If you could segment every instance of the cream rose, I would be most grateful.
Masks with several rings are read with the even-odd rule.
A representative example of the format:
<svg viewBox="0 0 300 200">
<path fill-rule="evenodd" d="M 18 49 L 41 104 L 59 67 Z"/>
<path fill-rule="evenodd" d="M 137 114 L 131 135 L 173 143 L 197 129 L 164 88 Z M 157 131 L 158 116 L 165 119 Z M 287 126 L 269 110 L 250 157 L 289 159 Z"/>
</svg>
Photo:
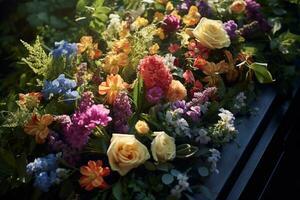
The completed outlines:
<svg viewBox="0 0 300 200">
<path fill-rule="evenodd" d="M 200 21 L 196 28 L 193 30 L 193 34 L 196 39 L 204 46 L 211 49 L 220 49 L 224 47 L 229 47 L 231 42 L 229 37 L 225 29 L 224 28 L 222 21 L 216 20 L 206 19 L 208 18 L 203 17 Z"/>
<path fill-rule="evenodd" d="M 113 134 L 112 138 L 111 139 L 111 143 L 108 149 L 107 153 L 111 169 L 115 171 L 118 171 L 121 176 L 123 176 L 129 172 L 132 169 L 137 167 L 143 163 L 150 158 L 150 155 L 145 145 L 144 145 L 136 139 L 134 135 L 122 134 Z"/>
<path fill-rule="evenodd" d="M 246 2 L 243 0 L 236 0 L 231 4 L 230 9 L 233 13 L 237 13 L 238 14 L 244 12 L 246 7 Z"/>
<path fill-rule="evenodd" d="M 144 121 L 139 120 L 135 125 L 135 129 L 136 129 L 138 133 L 144 135 L 142 134 L 147 134 L 149 131 L 150 130 L 148 124 Z"/>
<path fill-rule="evenodd" d="M 176 150 L 175 139 L 172 137 L 171 137 L 164 132 L 163 131 L 161 132 L 154 132 L 155 137 L 151 144 L 151 148 L 152 154 L 154 160 L 160 162 L 165 162 L 169 160 L 173 160 L 174 159 L 176 154 Z"/>
</svg>

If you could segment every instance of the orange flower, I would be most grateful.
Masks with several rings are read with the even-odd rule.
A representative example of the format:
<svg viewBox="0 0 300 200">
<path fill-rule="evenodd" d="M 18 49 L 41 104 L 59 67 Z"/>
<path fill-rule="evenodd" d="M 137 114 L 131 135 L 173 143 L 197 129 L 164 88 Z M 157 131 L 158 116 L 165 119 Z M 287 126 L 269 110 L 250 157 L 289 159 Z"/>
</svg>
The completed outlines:
<svg viewBox="0 0 300 200">
<path fill-rule="evenodd" d="M 39 92 L 33 92 L 25 94 L 20 93 L 19 96 L 19 103 L 21 107 L 31 109 L 37 106 L 40 102 L 42 98 L 42 94 Z"/>
<path fill-rule="evenodd" d="M 131 49 L 131 45 L 128 39 L 124 38 L 119 40 L 118 40 L 113 43 L 112 50 L 115 53 L 120 53 L 122 52 L 128 55 L 130 53 Z"/>
<path fill-rule="evenodd" d="M 204 66 L 203 72 L 206 76 L 207 75 L 204 79 L 204 81 L 208 83 L 209 86 L 215 86 L 219 84 L 222 79 L 222 78 L 220 75 L 227 72 L 228 68 L 228 65 L 224 60 L 218 63 L 217 64 L 212 62 L 208 62 L 206 66 Z"/>
<path fill-rule="evenodd" d="M 203 70 L 207 63 L 207 61 L 203 58 L 200 56 L 198 56 L 195 60 L 193 66 L 201 70 Z"/>
<path fill-rule="evenodd" d="M 226 79 L 231 82 L 232 82 L 236 81 L 239 76 L 239 72 L 236 66 L 237 60 L 238 59 L 234 59 L 232 53 L 227 50 L 226 49 L 224 53 L 228 61 L 228 70 L 226 74 Z"/>
<path fill-rule="evenodd" d="M 80 53 L 80 54 L 86 51 L 90 59 L 96 59 L 100 57 L 102 53 L 98 48 L 98 43 L 93 43 L 93 38 L 90 36 L 84 36 L 80 38 L 80 43 L 77 44 L 78 48 L 78 53 Z"/>
<path fill-rule="evenodd" d="M 163 29 L 161 28 L 157 28 L 155 34 L 156 35 L 162 40 L 164 40 L 166 36 Z"/>
<path fill-rule="evenodd" d="M 128 55 L 124 53 L 115 54 L 111 52 L 105 57 L 104 61 L 103 68 L 105 72 L 113 74 L 117 74 L 119 72 L 120 68 L 125 67 L 127 64 L 128 66 Z"/>
<path fill-rule="evenodd" d="M 188 26 L 192 26 L 198 24 L 198 23 L 200 20 L 201 16 L 199 12 L 198 13 L 198 8 L 195 6 L 191 6 L 189 10 L 188 14 L 183 17 L 183 23 L 184 23 Z"/>
<path fill-rule="evenodd" d="M 156 43 L 149 48 L 149 53 L 152 55 L 157 54 L 160 48 L 160 46 Z"/>
<path fill-rule="evenodd" d="M 160 12 L 156 11 L 154 14 L 154 21 L 162 21 L 164 18 L 164 14 Z"/>
<path fill-rule="evenodd" d="M 103 178 L 104 177 L 109 175 L 110 173 L 110 169 L 107 167 L 102 167 L 103 164 L 101 160 L 97 160 L 99 161 L 88 161 L 88 164 L 89 165 L 80 167 L 80 173 L 83 175 L 80 177 L 79 184 L 80 184 L 82 188 L 83 187 L 88 191 L 89 191 L 95 188 L 105 189 L 109 186 L 108 185 Z"/>
<path fill-rule="evenodd" d="M 112 74 L 108 76 L 107 75 L 106 82 L 102 82 L 99 86 L 98 91 L 100 95 L 105 95 L 106 93 L 107 102 L 110 104 L 112 104 L 117 96 L 119 92 L 127 88 L 127 84 L 122 78 L 119 74 L 115 75 Z"/>
<path fill-rule="evenodd" d="M 35 139 L 38 144 L 40 144 L 44 143 L 47 137 L 49 132 L 49 128 L 48 127 L 53 121 L 53 116 L 46 114 L 42 116 L 38 116 L 37 114 L 33 114 L 32 117 L 31 121 L 30 121 L 25 125 L 24 130 L 26 133 L 32 136 L 35 136 Z"/>
</svg>

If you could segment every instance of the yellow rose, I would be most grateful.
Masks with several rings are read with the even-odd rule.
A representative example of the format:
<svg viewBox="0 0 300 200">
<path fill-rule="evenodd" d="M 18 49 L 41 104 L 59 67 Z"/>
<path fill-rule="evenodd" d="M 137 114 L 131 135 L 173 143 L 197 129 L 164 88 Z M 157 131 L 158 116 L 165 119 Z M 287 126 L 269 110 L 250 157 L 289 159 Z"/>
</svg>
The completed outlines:
<svg viewBox="0 0 300 200">
<path fill-rule="evenodd" d="M 136 129 L 138 133 L 143 134 L 147 134 L 149 132 L 149 128 L 148 124 L 144 121 L 139 120 L 136 124 L 135 126 L 135 130 Z"/>
<path fill-rule="evenodd" d="M 220 49 L 224 47 L 229 47 L 231 42 L 229 37 L 225 29 L 224 28 L 222 21 L 216 20 L 206 19 L 208 18 L 203 17 L 200 21 L 196 28 L 193 30 L 193 34 L 196 39 L 200 42 L 200 44 L 208 48 L 213 49 Z"/>
<path fill-rule="evenodd" d="M 165 162 L 169 160 L 173 160 L 174 159 L 176 154 L 176 150 L 175 139 L 172 137 L 171 137 L 164 132 L 163 131 L 161 132 L 154 132 L 155 137 L 151 144 L 151 148 L 152 154 L 154 160 L 160 162 Z"/>
<path fill-rule="evenodd" d="M 180 100 L 183 100 L 187 95 L 187 91 L 185 87 L 180 81 L 176 80 L 172 80 L 172 81 L 168 90 L 166 94 L 166 97 L 168 101 L 172 102 Z"/>
<path fill-rule="evenodd" d="M 147 160 L 150 158 L 149 152 L 148 151 L 145 145 L 144 145 L 136 139 L 134 135 L 122 134 L 113 134 L 112 138 L 111 139 L 111 143 L 108 149 L 107 153 L 111 169 L 115 171 L 118 171 L 121 176 L 123 176 L 128 173 L 131 169 L 135 168 L 142 164 Z"/>
<path fill-rule="evenodd" d="M 230 9 L 233 13 L 235 13 L 239 14 L 245 11 L 246 6 L 246 2 L 243 0 L 236 0 L 231 4 Z"/>
</svg>

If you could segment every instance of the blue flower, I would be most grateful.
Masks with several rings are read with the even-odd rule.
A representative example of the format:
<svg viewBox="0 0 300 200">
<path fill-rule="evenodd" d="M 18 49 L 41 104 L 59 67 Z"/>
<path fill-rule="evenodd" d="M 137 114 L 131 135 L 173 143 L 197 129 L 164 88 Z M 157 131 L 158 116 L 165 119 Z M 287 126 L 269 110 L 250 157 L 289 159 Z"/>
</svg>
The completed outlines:
<svg viewBox="0 0 300 200">
<path fill-rule="evenodd" d="M 36 158 L 34 161 L 34 162 L 29 163 L 26 168 L 27 172 L 27 173 L 32 174 L 41 173 L 39 172 L 46 171 L 50 171 L 57 168 L 57 156 L 54 154 L 50 154 L 44 157 Z"/>
<path fill-rule="evenodd" d="M 77 50 L 77 44 L 75 43 L 69 43 L 63 40 L 59 42 L 55 42 L 55 45 L 56 49 L 52 50 L 51 54 L 52 54 L 54 58 L 57 58 L 63 56 L 67 56 L 65 57 L 70 58 L 76 54 Z"/>
<path fill-rule="evenodd" d="M 59 184 L 62 180 L 66 178 L 69 171 L 65 169 L 61 168 L 58 168 L 58 155 L 52 154 L 50 154 L 44 157 L 37 158 L 32 162 L 27 165 L 27 173 L 31 175 L 34 175 L 35 179 L 34 182 L 34 186 L 45 192 L 48 192 L 51 185 L 55 184 Z"/>
<path fill-rule="evenodd" d="M 71 89 L 74 89 L 77 85 L 75 81 L 71 79 L 65 78 L 65 76 L 64 74 L 60 74 L 57 79 L 56 79 L 52 81 L 45 80 L 44 83 L 44 87 L 42 91 L 44 97 L 48 99 L 50 99 L 53 95 L 57 94 L 64 95 L 65 100 L 73 100 L 77 99 L 79 95 L 77 91 Z"/>
</svg>

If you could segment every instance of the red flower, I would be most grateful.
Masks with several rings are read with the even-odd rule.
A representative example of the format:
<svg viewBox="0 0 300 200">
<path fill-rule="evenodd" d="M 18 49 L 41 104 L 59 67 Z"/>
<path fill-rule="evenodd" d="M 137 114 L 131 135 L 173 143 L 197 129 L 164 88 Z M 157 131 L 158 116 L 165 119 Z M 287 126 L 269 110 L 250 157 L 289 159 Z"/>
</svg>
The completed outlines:
<svg viewBox="0 0 300 200">
<path fill-rule="evenodd" d="M 189 91 L 191 96 L 193 96 L 195 92 L 198 92 L 202 90 L 203 88 L 203 87 L 202 83 L 198 80 L 196 80 L 192 89 Z"/>
<path fill-rule="evenodd" d="M 194 83 L 195 81 L 194 75 L 193 74 L 191 70 L 186 70 L 183 75 L 183 79 L 184 78 L 186 83 Z"/>
<path fill-rule="evenodd" d="M 203 58 L 200 56 L 198 56 L 195 60 L 193 66 L 201 70 L 204 70 L 204 68 L 207 64 L 207 61 Z"/>
<path fill-rule="evenodd" d="M 157 55 L 152 55 L 154 56 L 148 56 L 141 60 L 139 66 L 140 73 L 144 81 L 145 85 L 147 89 L 150 89 L 154 87 L 159 87 L 165 92 L 168 90 L 170 85 L 172 81 L 172 76 L 168 68 L 164 65 L 163 58 Z"/>
<path fill-rule="evenodd" d="M 179 45 L 175 43 L 176 44 L 173 43 L 172 42 L 168 48 L 169 52 L 172 53 L 176 53 L 180 48 L 180 46 Z"/>
<path fill-rule="evenodd" d="M 188 45 L 188 50 L 190 50 L 185 53 L 185 55 L 186 57 L 191 58 L 195 58 L 199 56 L 200 56 L 205 59 L 207 59 L 209 56 L 210 50 L 207 48 L 203 46 L 198 42 L 194 40 L 191 40 Z"/>
<path fill-rule="evenodd" d="M 82 175 L 79 181 L 80 185 L 86 189 L 88 191 L 93 190 L 91 189 L 97 188 L 104 189 L 108 187 L 108 184 L 104 181 L 103 177 L 108 176 L 110 173 L 110 169 L 107 167 L 102 167 L 103 164 L 101 160 L 97 160 L 99 161 L 89 161 L 87 166 L 83 166 L 80 168 L 80 172 Z"/>
</svg>

